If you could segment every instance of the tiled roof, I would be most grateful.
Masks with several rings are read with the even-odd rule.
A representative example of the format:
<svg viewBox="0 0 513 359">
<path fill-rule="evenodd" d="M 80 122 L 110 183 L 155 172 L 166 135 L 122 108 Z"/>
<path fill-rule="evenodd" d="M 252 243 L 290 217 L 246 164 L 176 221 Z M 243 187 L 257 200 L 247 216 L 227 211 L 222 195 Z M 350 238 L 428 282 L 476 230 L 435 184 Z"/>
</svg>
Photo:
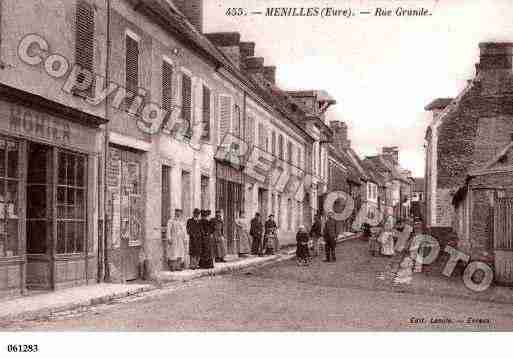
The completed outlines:
<svg viewBox="0 0 513 359">
<path fill-rule="evenodd" d="M 168 1 L 164 0 L 151 0 L 143 1 L 129 0 L 136 6 L 149 13 L 153 18 L 158 19 L 160 24 L 179 38 L 183 40 L 184 44 L 191 47 L 204 57 L 213 62 L 217 66 L 223 67 L 233 76 L 251 89 L 269 105 L 286 117 L 290 119 L 296 126 L 305 132 L 305 127 L 302 123 L 301 118 L 305 116 L 305 113 L 297 102 L 293 100 L 291 96 L 273 86 L 264 79 L 258 80 L 255 76 L 245 74 L 239 69 L 203 34 L 194 27 L 180 11 Z"/>
<path fill-rule="evenodd" d="M 348 180 L 356 184 L 361 184 L 361 177 L 360 172 L 355 166 L 353 162 L 345 151 L 341 151 L 337 147 L 331 144 L 328 146 L 330 153 L 340 161 L 341 161 L 342 165 L 347 168 L 348 174 Z"/>
</svg>

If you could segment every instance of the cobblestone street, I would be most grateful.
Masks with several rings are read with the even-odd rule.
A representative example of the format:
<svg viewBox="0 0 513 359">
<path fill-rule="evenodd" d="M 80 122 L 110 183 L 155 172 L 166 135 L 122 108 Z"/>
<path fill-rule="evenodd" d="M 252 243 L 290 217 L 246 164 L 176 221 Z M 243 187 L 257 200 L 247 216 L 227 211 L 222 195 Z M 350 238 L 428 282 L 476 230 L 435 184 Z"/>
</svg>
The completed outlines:
<svg viewBox="0 0 513 359">
<path fill-rule="evenodd" d="M 337 263 L 326 263 L 317 258 L 310 267 L 298 267 L 293 260 L 247 270 L 236 274 L 200 279 L 96 307 L 78 312 L 61 313 L 43 321 L 19 322 L 10 323 L 3 329 L 14 330 L 140 330 L 152 331 L 215 330 L 229 331 L 250 330 L 291 330 L 310 331 L 333 330 L 469 330 L 513 329 L 513 316 L 506 300 L 511 291 L 504 288 L 494 288 L 488 293 L 476 294 L 467 290 L 456 277 L 449 279 L 415 273 L 408 283 L 397 284 L 395 279 L 401 257 L 371 257 L 367 252 L 367 243 L 357 240 L 348 240 L 337 247 Z M 469 318 L 473 318 L 474 323 L 469 323 Z"/>
</svg>

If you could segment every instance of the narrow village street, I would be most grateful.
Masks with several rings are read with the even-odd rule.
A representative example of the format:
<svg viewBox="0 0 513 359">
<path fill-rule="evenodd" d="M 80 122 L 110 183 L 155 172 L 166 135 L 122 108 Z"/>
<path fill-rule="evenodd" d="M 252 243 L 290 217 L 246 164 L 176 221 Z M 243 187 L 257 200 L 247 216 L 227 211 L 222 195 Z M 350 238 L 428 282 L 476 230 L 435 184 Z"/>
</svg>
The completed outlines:
<svg viewBox="0 0 513 359">
<path fill-rule="evenodd" d="M 397 255 L 393 258 L 371 257 L 367 251 L 367 243 L 358 239 L 352 239 L 337 245 L 337 263 L 322 263 L 323 257 L 316 259 L 310 267 L 300 267 L 292 260 L 257 268 L 248 269 L 234 274 L 200 279 L 185 283 L 179 283 L 163 289 L 81 311 L 61 313 L 42 321 L 4 323 L 1 330 L 59 331 L 63 330 L 120 331 L 242 331 L 266 330 L 271 331 L 287 330 L 302 331 L 367 330 L 504 330 L 512 327 L 513 317 L 508 299 L 513 297 L 509 289 L 501 288 L 505 293 L 503 301 L 494 293 L 476 294 L 465 289 L 458 278 L 449 279 L 417 273 L 409 280 L 398 282 L 396 273 L 402 256 Z M 449 320 L 453 323 L 435 324 L 432 320 Z M 474 318 L 482 323 L 468 323 L 468 318 Z"/>
</svg>

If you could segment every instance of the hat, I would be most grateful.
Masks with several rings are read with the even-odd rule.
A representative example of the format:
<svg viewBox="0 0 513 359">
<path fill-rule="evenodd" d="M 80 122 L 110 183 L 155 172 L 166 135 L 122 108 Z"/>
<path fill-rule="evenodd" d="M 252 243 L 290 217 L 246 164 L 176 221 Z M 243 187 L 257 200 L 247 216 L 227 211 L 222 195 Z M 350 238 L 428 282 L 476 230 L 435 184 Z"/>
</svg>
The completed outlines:
<svg viewBox="0 0 513 359">
<path fill-rule="evenodd" d="M 202 217 L 208 216 L 208 211 L 206 210 L 201 210 L 200 212 Z"/>
<path fill-rule="evenodd" d="M 195 216 L 200 214 L 202 212 L 197 208 L 196 207 L 193 211 L 193 215 Z"/>
</svg>

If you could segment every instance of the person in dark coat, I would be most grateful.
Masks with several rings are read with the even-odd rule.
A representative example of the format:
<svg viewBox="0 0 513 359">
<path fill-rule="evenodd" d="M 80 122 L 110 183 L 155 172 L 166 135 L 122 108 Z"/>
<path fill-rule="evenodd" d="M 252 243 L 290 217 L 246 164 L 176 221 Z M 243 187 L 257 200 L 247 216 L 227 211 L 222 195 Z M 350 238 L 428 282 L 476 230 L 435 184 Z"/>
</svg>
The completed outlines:
<svg viewBox="0 0 513 359">
<path fill-rule="evenodd" d="M 318 256 L 319 254 L 319 241 L 322 236 L 322 225 L 321 218 L 319 214 L 316 214 L 315 217 L 314 222 L 310 230 L 310 237 L 312 238 L 313 242 L 313 251 L 312 255 L 314 256 Z"/>
<path fill-rule="evenodd" d="M 310 256 L 309 252 L 308 243 L 310 239 L 309 235 L 304 226 L 300 226 L 296 235 L 296 241 L 297 245 L 296 254 L 298 265 L 308 265 L 310 261 Z"/>
<path fill-rule="evenodd" d="M 276 223 L 274 220 L 274 214 L 270 214 L 268 219 L 265 223 L 265 228 L 264 241 L 262 247 L 262 251 L 267 255 L 272 255 L 277 252 L 278 252 L 279 248 L 279 244 L 278 240 L 277 231 L 278 228 Z"/>
<path fill-rule="evenodd" d="M 252 248 L 251 253 L 254 255 L 262 255 L 262 244 L 263 226 L 261 220 L 260 215 L 257 211 L 254 218 L 251 220 L 250 233 L 250 234 L 252 238 Z"/>
<path fill-rule="evenodd" d="M 199 267 L 202 269 L 207 269 L 214 268 L 213 248 L 212 243 L 212 236 L 213 232 L 212 229 L 212 225 L 209 219 L 209 211 L 205 210 L 201 210 L 201 218 L 199 222 L 201 230 L 201 251 L 199 263 Z"/>
<path fill-rule="evenodd" d="M 186 230 L 189 237 L 189 244 L 190 266 L 191 269 L 197 269 L 201 252 L 201 242 L 202 234 L 200 225 L 199 220 L 200 210 L 196 208 L 193 212 L 193 217 L 188 220 L 186 226 Z"/>
<path fill-rule="evenodd" d="M 227 245 L 226 240 L 224 236 L 224 223 L 222 217 L 221 211 L 217 209 L 216 215 L 211 221 L 214 243 L 215 241 L 215 254 L 216 262 L 225 262 L 225 257 L 227 254 Z"/>
<path fill-rule="evenodd" d="M 336 254 L 335 254 L 337 234 L 337 227 L 336 222 L 333 217 L 333 212 L 328 212 L 328 219 L 325 224 L 323 236 L 325 241 L 326 262 L 336 262 Z"/>
</svg>

